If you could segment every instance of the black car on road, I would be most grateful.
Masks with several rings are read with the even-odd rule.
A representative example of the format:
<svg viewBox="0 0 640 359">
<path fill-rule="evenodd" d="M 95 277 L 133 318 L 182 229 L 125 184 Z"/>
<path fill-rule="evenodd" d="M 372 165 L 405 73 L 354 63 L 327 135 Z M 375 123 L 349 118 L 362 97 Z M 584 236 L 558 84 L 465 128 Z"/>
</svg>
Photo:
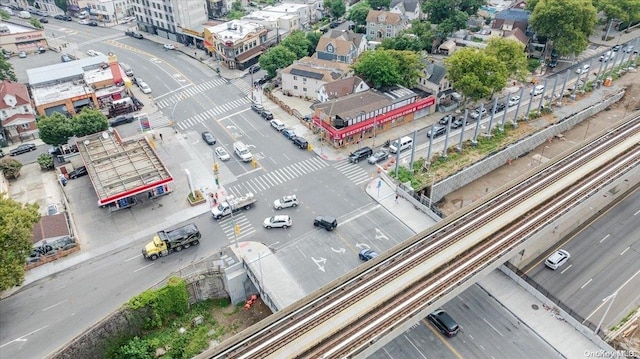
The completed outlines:
<svg viewBox="0 0 640 359">
<path fill-rule="evenodd" d="M 125 115 L 121 115 L 114 118 L 110 123 L 110 127 L 114 127 L 125 124 L 130 123 L 134 121 L 134 115 L 132 114 L 127 114 Z"/>
<path fill-rule="evenodd" d="M 36 150 L 36 145 L 31 143 L 26 143 L 28 144 L 22 144 L 15 148 L 10 151 L 10 155 L 13 156 L 19 155 L 25 153 Z"/>
<path fill-rule="evenodd" d="M 261 112 L 261 116 L 266 120 L 270 120 L 274 119 L 273 115 L 270 111 L 266 110 L 264 110 Z"/>
<path fill-rule="evenodd" d="M 262 105 L 253 103 L 251 106 L 251 109 L 259 114 L 260 114 L 264 111 L 264 107 Z"/>
<path fill-rule="evenodd" d="M 389 158 L 389 152 L 381 149 L 371 155 L 368 159 L 368 163 L 371 164 L 375 164 L 381 161 L 385 160 Z"/>
<path fill-rule="evenodd" d="M 431 137 L 435 138 L 439 136 L 444 135 L 446 131 L 446 127 L 436 126 L 434 126 L 428 131 L 427 136 L 428 138 L 432 138 Z"/>
<path fill-rule="evenodd" d="M 206 132 L 202 132 L 202 137 L 205 142 L 210 145 L 212 145 L 216 144 L 216 140 L 212 133 L 205 131 Z"/>
<path fill-rule="evenodd" d="M 294 145 L 301 149 L 306 149 L 308 148 L 308 144 L 307 140 L 302 137 L 297 136 L 295 137 L 294 137 L 292 141 Z"/>
</svg>

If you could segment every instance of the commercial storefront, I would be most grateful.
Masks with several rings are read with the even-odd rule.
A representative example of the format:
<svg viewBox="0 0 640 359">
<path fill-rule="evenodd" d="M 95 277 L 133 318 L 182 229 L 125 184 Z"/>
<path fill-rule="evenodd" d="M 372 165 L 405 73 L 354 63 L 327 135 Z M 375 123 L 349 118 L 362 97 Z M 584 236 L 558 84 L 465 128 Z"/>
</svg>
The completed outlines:
<svg viewBox="0 0 640 359">
<path fill-rule="evenodd" d="M 6 51 L 16 53 L 23 51 L 30 53 L 37 52 L 40 46 L 47 48 L 48 46 L 44 30 L 40 30 L 14 24 L 3 22 L 0 26 L 3 29 L 0 32 L 0 47 Z"/>
<path fill-rule="evenodd" d="M 353 124 L 338 129 L 331 124 L 329 120 L 322 120 L 318 114 L 313 116 L 313 122 L 315 130 L 324 141 L 331 144 L 335 147 L 341 147 L 357 143 L 366 138 L 370 138 L 384 132 L 389 129 L 395 127 L 408 123 L 414 120 L 416 115 L 428 114 L 431 107 L 435 105 L 435 98 L 432 96 L 425 98 L 395 109 L 375 115 Z"/>
</svg>

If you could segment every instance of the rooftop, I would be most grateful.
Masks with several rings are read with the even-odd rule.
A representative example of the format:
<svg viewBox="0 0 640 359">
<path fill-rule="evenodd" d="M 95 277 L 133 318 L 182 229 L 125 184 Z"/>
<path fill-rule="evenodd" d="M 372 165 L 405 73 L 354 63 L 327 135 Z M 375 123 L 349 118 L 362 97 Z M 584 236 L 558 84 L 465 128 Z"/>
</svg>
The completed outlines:
<svg viewBox="0 0 640 359">
<path fill-rule="evenodd" d="M 29 69 L 26 70 L 29 85 L 33 88 L 36 85 L 59 81 L 67 81 L 73 79 L 79 79 L 83 78 L 85 72 L 92 69 L 99 68 L 101 63 L 108 63 L 108 59 L 106 55 L 98 55 L 100 56 L 90 57 L 72 61 L 41 67 Z"/>
<path fill-rule="evenodd" d="M 44 30 L 39 30 L 32 27 L 28 27 L 13 23 L 7 22 L 3 20 L 1 24 L 0 25 L 0 29 L 5 28 L 7 29 L 10 34 L 15 34 L 33 32 L 43 31 Z"/>
<path fill-rule="evenodd" d="M 72 81 L 62 82 L 46 87 L 31 87 L 33 100 L 36 106 L 60 101 L 65 99 L 83 96 L 94 92 L 93 88 L 85 83 L 83 80 L 74 80 Z"/>
<path fill-rule="evenodd" d="M 369 90 L 326 102 L 313 105 L 313 108 L 321 111 L 328 116 L 332 118 L 336 116 L 345 119 L 354 117 L 361 112 L 368 113 L 377 109 L 383 108 L 392 104 L 392 101 L 381 93 L 373 90 Z"/>
<path fill-rule="evenodd" d="M 121 139 L 117 131 L 111 132 L 107 131 L 86 136 L 75 141 L 87 169 L 90 178 L 99 199 L 98 204 L 105 205 L 130 196 L 148 191 L 158 186 L 172 182 L 173 178 L 145 137 L 125 141 Z M 146 114 L 136 115 L 136 119 L 142 119 Z"/>
<path fill-rule="evenodd" d="M 307 7 L 310 6 L 306 4 L 288 3 L 280 3 L 280 4 L 269 6 L 264 7 L 263 10 L 266 11 L 285 13 L 297 12 L 299 10 Z"/>
<path fill-rule="evenodd" d="M 265 29 L 263 25 L 245 20 L 233 20 L 228 22 L 210 27 L 206 29 L 216 38 L 222 41 L 236 41 L 244 38 L 251 33 L 257 33 L 262 30 Z"/>
</svg>

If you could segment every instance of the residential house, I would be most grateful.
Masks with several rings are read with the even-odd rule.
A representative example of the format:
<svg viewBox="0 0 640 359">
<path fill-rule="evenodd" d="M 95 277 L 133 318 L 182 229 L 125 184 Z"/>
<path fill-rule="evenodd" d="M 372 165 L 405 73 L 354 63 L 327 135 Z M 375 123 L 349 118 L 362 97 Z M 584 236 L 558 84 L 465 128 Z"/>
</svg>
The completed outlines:
<svg viewBox="0 0 640 359">
<path fill-rule="evenodd" d="M 492 25 L 492 30 L 500 30 L 506 32 L 515 30 L 516 28 L 520 29 L 523 33 L 527 34 L 528 25 L 528 21 L 531 14 L 530 11 L 522 9 L 516 8 L 510 8 L 499 12 L 496 14 Z"/>
<path fill-rule="evenodd" d="M 405 26 L 406 22 L 405 15 L 387 11 L 369 10 L 366 20 L 366 39 L 369 41 L 381 41 L 387 38 L 391 38 L 396 37 Z"/>
<path fill-rule="evenodd" d="M 519 28 L 514 29 L 516 30 L 508 31 L 504 32 L 503 37 L 506 39 L 511 39 L 519 42 L 525 46 L 525 48 L 526 48 L 529 42 L 529 37 Z"/>
<path fill-rule="evenodd" d="M 260 10 L 261 11 L 254 11 L 248 15 L 241 17 L 243 21 L 254 23 L 264 26 L 268 30 L 267 37 L 267 41 L 275 45 L 280 42 L 283 37 L 285 37 L 294 30 L 299 30 L 301 25 L 301 20 L 299 16 L 296 12 L 288 13 L 273 12 Z"/>
<path fill-rule="evenodd" d="M 423 18 L 420 1 L 416 0 L 392 0 L 390 4 L 390 11 L 396 13 L 404 15 L 409 22 L 417 19 L 419 20 Z"/>
<path fill-rule="evenodd" d="M 37 131 L 36 118 L 29 94 L 27 85 L 4 80 L 0 84 L 0 142 L 5 142 L 10 141 L 15 143 L 26 137 L 33 136 Z"/>
<path fill-rule="evenodd" d="M 371 88 L 362 79 L 356 76 L 352 76 L 321 85 L 318 91 L 318 101 L 323 102 L 347 96 L 369 90 Z"/>
<path fill-rule="evenodd" d="M 452 85 L 447 76 L 447 70 L 443 65 L 433 62 L 433 60 L 426 60 L 423 69 L 423 76 L 420 77 L 417 87 L 436 96 L 437 99 L 441 94 L 443 92 L 452 88 Z"/>
<path fill-rule="evenodd" d="M 286 68 L 281 72 L 282 86 L 282 93 L 314 99 L 317 98 L 318 91 L 321 86 L 347 76 L 351 71 L 350 67 L 346 64 L 309 57 L 304 57 Z"/>
<path fill-rule="evenodd" d="M 316 57 L 319 59 L 353 64 L 358 57 L 367 49 L 367 42 L 365 37 L 361 34 L 355 33 L 351 31 L 332 30 L 322 36 L 319 40 L 316 49 Z"/>
</svg>

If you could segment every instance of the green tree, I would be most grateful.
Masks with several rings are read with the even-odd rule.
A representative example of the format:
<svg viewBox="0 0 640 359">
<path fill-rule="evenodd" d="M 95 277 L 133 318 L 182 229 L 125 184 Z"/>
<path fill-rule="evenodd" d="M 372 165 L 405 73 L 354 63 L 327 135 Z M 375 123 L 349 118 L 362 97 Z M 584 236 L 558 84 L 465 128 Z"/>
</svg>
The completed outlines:
<svg viewBox="0 0 640 359">
<path fill-rule="evenodd" d="M 8 179 L 17 178 L 19 175 L 20 170 L 23 166 L 21 162 L 13 158 L 5 158 L 0 160 L 0 170 L 3 176 Z"/>
<path fill-rule="evenodd" d="M 457 3 L 457 7 L 459 10 L 464 12 L 471 16 L 476 14 L 481 6 L 486 4 L 488 2 L 485 0 L 458 0 Z"/>
<path fill-rule="evenodd" d="M 380 45 L 383 49 L 396 50 L 404 50 L 417 52 L 422 51 L 422 47 L 416 36 L 412 34 L 402 34 L 396 37 L 387 38 L 382 41 Z"/>
<path fill-rule="evenodd" d="M 7 20 L 11 18 L 11 15 L 7 12 L 3 10 L 0 10 L 0 16 L 3 20 Z"/>
<path fill-rule="evenodd" d="M 0 81 L 8 80 L 13 82 L 17 82 L 17 78 L 13 70 L 13 67 L 11 63 L 6 60 L 3 55 L 4 53 L 3 51 L 1 56 L 0 54 Z"/>
<path fill-rule="evenodd" d="M 437 34 L 441 37 L 448 37 L 456 31 L 460 29 L 466 28 L 469 15 L 464 12 L 459 10 L 455 10 L 451 15 L 451 16 L 443 20 L 438 24 L 437 29 Z"/>
<path fill-rule="evenodd" d="M 281 42 L 281 45 L 287 48 L 295 54 L 298 59 L 308 55 L 309 53 L 310 42 L 309 41 L 303 32 L 299 30 L 295 30 Z"/>
<path fill-rule="evenodd" d="M 39 135 L 43 142 L 53 146 L 57 146 L 68 142 L 69 137 L 73 136 L 73 130 L 70 119 L 58 112 L 54 112 L 51 116 L 43 116 L 39 117 L 37 123 L 39 131 Z"/>
<path fill-rule="evenodd" d="M 30 24 L 34 27 L 38 29 L 42 29 L 43 27 L 43 26 L 38 19 L 34 18 L 31 18 L 29 21 Z"/>
<path fill-rule="evenodd" d="M 232 4 L 232 8 L 228 14 L 227 13 L 227 18 L 230 19 L 241 19 L 244 14 L 244 9 L 242 5 L 241 1 L 234 1 Z"/>
<path fill-rule="evenodd" d="M 561 55 L 579 54 L 587 48 L 588 44 L 588 36 L 592 33 L 596 23 L 597 9 L 592 5 L 591 0 L 539 0 L 536 5 L 528 22 L 540 36 L 546 36 L 549 40 L 553 41 L 554 49 Z"/>
<path fill-rule="evenodd" d="M 67 11 L 67 1 L 65 0 L 56 0 L 54 1 L 56 5 L 56 6 L 63 10 L 64 13 L 68 12 Z"/>
<path fill-rule="evenodd" d="M 399 51 L 390 51 L 391 56 L 396 60 L 398 71 L 400 75 L 400 81 L 397 83 L 408 88 L 412 88 L 417 84 L 418 80 L 422 75 L 424 66 L 420 60 L 420 56 L 418 52 L 410 51 Z"/>
<path fill-rule="evenodd" d="M 366 26 L 366 19 L 368 15 L 369 10 L 371 10 L 371 7 L 367 1 L 360 1 L 350 8 L 349 13 L 347 19 L 353 21 L 356 26 Z"/>
<path fill-rule="evenodd" d="M 446 19 L 452 16 L 455 11 L 457 10 L 456 6 L 456 2 L 451 0 L 425 0 L 423 3 L 423 9 L 424 13 L 428 15 L 429 21 L 435 24 L 439 24 Z"/>
<path fill-rule="evenodd" d="M 355 73 L 361 77 L 372 83 L 375 88 L 379 88 L 398 84 L 402 81 L 402 77 L 399 71 L 399 67 L 396 59 L 391 53 L 392 50 L 379 49 L 372 51 L 368 51 L 362 54 L 356 63 L 353 67 Z"/>
<path fill-rule="evenodd" d="M 32 249 L 31 239 L 33 226 L 41 219 L 38 213 L 38 206 L 35 204 L 29 204 L 23 205 L 11 199 L 0 193 L 0 248 L 3 248 L 0 252 L 0 292 L 20 285 L 24 280 L 24 275 L 26 259 Z"/>
<path fill-rule="evenodd" d="M 390 0 L 367 0 L 371 8 L 374 9 L 382 8 L 389 9 L 390 4 Z"/>
<path fill-rule="evenodd" d="M 277 46 L 270 49 L 260 57 L 259 61 L 261 68 L 267 71 L 269 77 L 274 78 L 276 75 L 277 70 L 285 68 L 292 64 L 296 59 L 296 54 L 287 48 L 283 46 Z"/>
<path fill-rule="evenodd" d="M 496 37 L 492 37 L 484 51 L 495 58 L 506 66 L 509 76 L 513 76 L 522 81 L 528 72 L 527 65 L 528 64 L 526 55 L 523 44 L 515 40 Z"/>
<path fill-rule="evenodd" d="M 490 95 L 504 88 L 507 82 L 508 76 L 508 71 L 506 66 L 495 58 L 481 50 L 469 48 L 464 48 L 457 51 L 444 61 L 447 70 L 448 76 L 455 88 L 462 92 L 465 96 L 477 100 Z"/>
<path fill-rule="evenodd" d="M 324 0 L 323 4 L 325 9 L 329 12 L 330 17 L 333 19 L 337 19 L 341 17 L 345 14 L 346 10 L 346 6 L 344 1 L 342 0 Z"/>
<path fill-rule="evenodd" d="M 430 23 L 421 21 L 417 19 L 412 21 L 410 29 L 404 30 L 407 32 L 416 35 L 419 42 L 423 50 L 430 52 L 432 47 L 433 42 L 435 35 Z"/>
<path fill-rule="evenodd" d="M 71 123 L 71 127 L 75 136 L 81 137 L 102 131 L 108 130 L 109 124 L 107 118 L 103 113 L 98 110 L 92 109 L 85 107 L 81 112 L 72 118 Z"/>
<path fill-rule="evenodd" d="M 309 41 L 308 50 L 308 54 L 309 56 L 313 54 L 316 50 L 317 45 L 322 34 L 320 32 L 316 31 L 310 31 L 305 35 L 308 41 Z"/>
</svg>

